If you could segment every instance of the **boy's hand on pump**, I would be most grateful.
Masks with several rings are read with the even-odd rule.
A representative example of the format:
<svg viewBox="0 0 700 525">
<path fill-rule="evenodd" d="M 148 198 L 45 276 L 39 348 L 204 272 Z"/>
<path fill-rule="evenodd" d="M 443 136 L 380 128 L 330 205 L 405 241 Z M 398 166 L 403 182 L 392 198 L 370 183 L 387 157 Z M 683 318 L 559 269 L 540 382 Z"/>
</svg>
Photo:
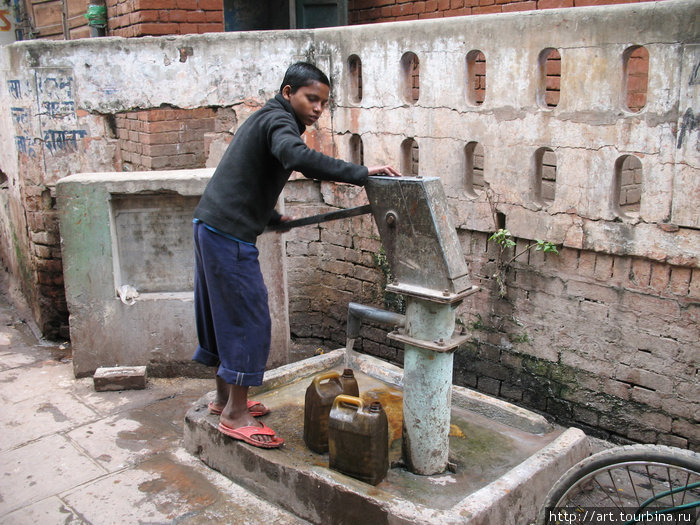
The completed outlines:
<svg viewBox="0 0 700 525">
<path fill-rule="evenodd" d="M 393 177 L 400 177 L 403 175 L 393 167 L 389 165 L 385 165 L 379 166 L 368 167 L 368 172 L 369 176 L 378 175 L 385 175 Z"/>
</svg>

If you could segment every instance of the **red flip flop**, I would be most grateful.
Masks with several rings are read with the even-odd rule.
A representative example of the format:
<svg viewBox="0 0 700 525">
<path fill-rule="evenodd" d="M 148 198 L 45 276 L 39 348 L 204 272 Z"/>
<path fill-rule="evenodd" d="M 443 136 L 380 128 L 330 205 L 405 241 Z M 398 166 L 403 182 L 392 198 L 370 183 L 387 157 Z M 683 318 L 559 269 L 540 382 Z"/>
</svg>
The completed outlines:
<svg viewBox="0 0 700 525">
<path fill-rule="evenodd" d="M 277 437 L 274 431 L 263 423 L 261 427 L 255 426 L 248 426 L 236 428 L 231 428 L 220 421 L 218 428 L 220 432 L 230 437 L 260 448 L 279 448 L 285 441 L 281 438 Z M 269 442 L 261 442 L 252 438 L 257 435 L 266 435 L 274 438 Z"/>
<path fill-rule="evenodd" d="M 251 415 L 254 417 L 259 417 L 267 414 L 271 411 L 259 401 L 247 400 L 247 406 Z"/>
<path fill-rule="evenodd" d="M 271 411 L 266 407 L 259 401 L 247 400 L 247 406 L 250 412 L 253 417 L 259 417 L 267 414 Z M 217 405 L 213 402 L 208 403 L 208 409 L 209 413 L 215 415 L 219 415 L 222 413 L 223 407 Z"/>
</svg>

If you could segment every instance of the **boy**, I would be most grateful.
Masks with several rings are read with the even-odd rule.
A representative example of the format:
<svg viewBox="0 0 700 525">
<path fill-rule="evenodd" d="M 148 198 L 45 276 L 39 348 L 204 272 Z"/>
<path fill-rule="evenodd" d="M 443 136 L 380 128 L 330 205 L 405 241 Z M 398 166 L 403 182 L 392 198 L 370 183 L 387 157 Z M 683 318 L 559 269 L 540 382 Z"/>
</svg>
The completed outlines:
<svg viewBox="0 0 700 525">
<path fill-rule="evenodd" d="M 382 173 L 392 176 L 401 176 L 392 166 L 364 167 L 329 157 L 307 147 L 301 138 L 305 128 L 318 120 L 329 99 L 329 80 L 323 72 L 311 64 L 300 62 L 289 67 L 277 95 L 246 120 L 236 133 L 204 192 L 194 214 L 195 272 L 195 310 L 199 345 L 192 359 L 209 366 L 217 366 L 215 401 L 208 406 L 211 413 L 220 414 L 219 431 L 257 447 L 276 448 L 284 442 L 273 430 L 254 418 L 270 411 L 261 404 L 248 401 L 248 387 L 261 384 L 270 346 L 271 325 L 266 288 L 261 275 L 255 241 L 266 225 L 283 223 L 292 219 L 273 210 L 291 171 L 296 170 L 310 178 L 364 185 L 368 176 Z"/>
</svg>

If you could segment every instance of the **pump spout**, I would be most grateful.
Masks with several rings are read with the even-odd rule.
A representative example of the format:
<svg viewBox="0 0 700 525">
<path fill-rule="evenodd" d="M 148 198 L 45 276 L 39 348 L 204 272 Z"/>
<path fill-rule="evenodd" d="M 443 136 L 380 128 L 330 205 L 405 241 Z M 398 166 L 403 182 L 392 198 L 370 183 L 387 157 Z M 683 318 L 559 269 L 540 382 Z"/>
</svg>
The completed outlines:
<svg viewBox="0 0 700 525">
<path fill-rule="evenodd" d="M 348 306 L 347 337 L 348 340 L 353 340 L 359 337 L 361 325 L 363 320 L 376 322 L 381 324 L 388 325 L 395 327 L 405 327 L 405 316 L 400 314 L 364 305 L 358 303 L 350 302 Z"/>
</svg>

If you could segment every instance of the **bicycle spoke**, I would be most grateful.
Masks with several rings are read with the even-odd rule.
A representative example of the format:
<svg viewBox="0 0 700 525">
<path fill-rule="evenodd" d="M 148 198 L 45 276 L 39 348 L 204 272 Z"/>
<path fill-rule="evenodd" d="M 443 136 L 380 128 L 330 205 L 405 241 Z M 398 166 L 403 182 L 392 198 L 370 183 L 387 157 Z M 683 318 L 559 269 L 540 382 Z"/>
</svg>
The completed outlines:
<svg viewBox="0 0 700 525">
<path fill-rule="evenodd" d="M 651 489 L 653 498 L 655 500 L 657 499 L 653 481 L 649 468 L 649 465 L 645 465 L 645 468 Z"/>
<path fill-rule="evenodd" d="M 595 477 L 593 478 L 596 483 L 601 488 L 607 499 L 609 499 L 613 505 L 617 508 L 620 508 L 615 502 L 608 492 L 608 491 Z M 607 471 L 608 475 L 610 475 L 610 471 Z"/>
<path fill-rule="evenodd" d="M 685 502 L 685 498 L 687 493 L 690 480 L 690 473 L 686 473 L 686 479 L 684 485 L 684 491 L 683 489 L 681 500 L 679 504 L 684 506 Z"/>
<path fill-rule="evenodd" d="M 669 467 L 667 465 L 666 470 L 667 475 L 671 501 L 671 507 L 675 507 L 676 506 L 674 500 L 675 500 L 674 495 L 674 490 L 672 477 L 671 472 Z"/>
<path fill-rule="evenodd" d="M 632 478 L 632 474 L 629 466 L 626 466 L 625 469 L 627 473 L 634 495 L 636 501 L 637 507 L 639 507 L 640 503 L 641 505 L 639 496 L 637 492 L 636 485 L 633 480 Z"/>
</svg>

